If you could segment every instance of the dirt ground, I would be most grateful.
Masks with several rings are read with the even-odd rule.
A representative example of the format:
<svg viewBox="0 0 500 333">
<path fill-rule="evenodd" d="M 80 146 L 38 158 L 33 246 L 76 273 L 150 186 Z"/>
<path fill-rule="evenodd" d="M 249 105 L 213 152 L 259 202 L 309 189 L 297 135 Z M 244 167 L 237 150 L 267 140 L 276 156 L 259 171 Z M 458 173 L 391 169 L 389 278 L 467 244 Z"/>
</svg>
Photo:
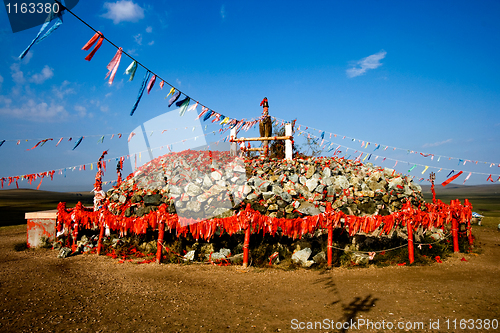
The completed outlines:
<svg viewBox="0 0 500 333">
<path fill-rule="evenodd" d="M 474 226 L 473 231 L 481 245 L 481 254 L 456 254 L 442 263 L 429 266 L 399 266 L 380 268 L 336 268 L 326 271 L 300 269 L 292 271 L 235 266 L 222 267 L 202 264 L 134 264 L 96 255 L 80 255 L 58 260 L 56 251 L 42 249 L 14 251 L 15 245 L 26 241 L 26 225 L 0 228 L 0 332 L 77 332 L 288 332 L 292 331 L 337 332 L 395 332 L 404 331 L 431 332 L 485 332 L 484 327 L 479 330 L 479 323 L 486 324 L 486 319 L 500 321 L 500 233 L 494 227 Z M 460 320 L 471 320 L 467 329 L 460 330 Z M 500 331 L 490 327 L 489 331 Z"/>
</svg>

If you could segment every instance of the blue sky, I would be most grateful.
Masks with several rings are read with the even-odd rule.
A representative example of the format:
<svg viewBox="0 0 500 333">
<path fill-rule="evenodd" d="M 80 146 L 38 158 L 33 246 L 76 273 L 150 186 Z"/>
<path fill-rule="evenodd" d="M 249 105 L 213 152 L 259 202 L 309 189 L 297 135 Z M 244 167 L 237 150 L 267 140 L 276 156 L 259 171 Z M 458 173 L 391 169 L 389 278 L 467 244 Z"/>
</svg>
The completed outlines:
<svg viewBox="0 0 500 333">
<path fill-rule="evenodd" d="M 391 1 L 324 1 L 307 3 L 295 1 L 181 1 L 134 2 L 81 1 L 72 11 L 166 81 L 210 109 L 235 119 L 254 118 L 261 115 L 260 100 L 268 96 L 271 115 L 284 120 L 296 119 L 304 134 L 324 136 L 325 155 L 331 155 L 328 148 L 342 144 L 340 156 L 360 157 L 364 161 L 392 168 L 397 160 L 396 170 L 413 176 L 422 184 L 427 184 L 428 172 L 437 172 L 437 183 L 444 181 L 452 170 L 464 172 L 453 184 L 461 184 L 471 172 L 466 184 L 484 184 L 489 175 L 496 181 L 500 175 L 500 62 L 500 3 L 496 1 L 425 1 L 413 2 Z M 45 177 L 40 190 L 91 190 L 95 173 L 95 163 L 105 149 L 111 160 L 103 181 L 116 179 L 114 158 L 129 154 L 127 136 L 138 126 L 167 112 L 178 113 L 165 99 L 171 87 L 160 89 L 158 80 L 149 94 L 145 93 L 134 115 L 129 115 L 146 70 L 139 68 L 132 83 L 124 73 L 131 60 L 124 54 L 112 86 L 105 78 L 108 64 L 117 50 L 105 41 L 90 62 L 83 59 L 89 52 L 81 48 L 95 33 L 70 14 L 64 14 L 61 27 L 39 44 L 35 44 L 23 61 L 17 58 L 36 35 L 40 27 L 12 33 L 5 9 L 0 9 L 0 141 L 7 140 L 0 148 L 0 178 L 67 168 L 66 176 L 55 173 L 53 182 Z M 209 122 L 195 121 L 197 110 L 186 112 L 194 127 L 207 125 L 206 134 L 221 128 Z M 37 188 L 39 180 L 30 185 L 25 181 L 19 182 L 20 187 Z M 179 132 L 178 141 L 191 138 L 189 131 Z M 30 150 L 39 140 L 53 138 L 43 146 Z M 160 126 L 175 130 L 176 119 Z M 220 141 L 221 135 L 212 135 L 206 142 Z M 85 137 L 76 149 L 71 150 L 80 136 Z M 255 132 L 250 131 L 239 136 L 253 136 Z M 126 162 L 125 175 L 132 171 Z M 85 172 L 78 168 L 87 163 Z M 127 133 L 119 140 L 117 133 Z"/>
</svg>

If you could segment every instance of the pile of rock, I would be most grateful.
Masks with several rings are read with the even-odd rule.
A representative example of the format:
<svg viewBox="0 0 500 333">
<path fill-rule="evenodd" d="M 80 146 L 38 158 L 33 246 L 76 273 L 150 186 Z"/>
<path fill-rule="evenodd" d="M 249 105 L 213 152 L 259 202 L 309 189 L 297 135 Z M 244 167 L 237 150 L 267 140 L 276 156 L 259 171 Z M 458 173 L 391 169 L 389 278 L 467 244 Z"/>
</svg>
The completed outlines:
<svg viewBox="0 0 500 333">
<path fill-rule="evenodd" d="M 268 160 L 256 159 L 246 160 L 230 156 L 228 152 L 187 151 L 172 153 L 160 157 L 141 167 L 118 186 L 107 192 L 108 209 L 115 215 L 134 216 L 142 216 L 154 210 L 163 203 L 168 204 L 170 213 L 176 212 L 180 216 L 204 219 L 219 216 L 233 215 L 233 210 L 243 207 L 248 203 L 262 214 L 280 218 L 295 218 L 307 215 L 316 215 L 325 211 L 326 203 L 330 202 L 333 208 L 340 210 L 349 215 L 363 216 L 376 214 L 387 215 L 400 209 L 404 200 L 410 199 L 415 206 L 424 201 L 420 186 L 412 181 L 411 177 L 395 173 L 392 169 L 375 167 L 370 163 L 365 164 L 333 157 L 287 160 Z"/>
</svg>

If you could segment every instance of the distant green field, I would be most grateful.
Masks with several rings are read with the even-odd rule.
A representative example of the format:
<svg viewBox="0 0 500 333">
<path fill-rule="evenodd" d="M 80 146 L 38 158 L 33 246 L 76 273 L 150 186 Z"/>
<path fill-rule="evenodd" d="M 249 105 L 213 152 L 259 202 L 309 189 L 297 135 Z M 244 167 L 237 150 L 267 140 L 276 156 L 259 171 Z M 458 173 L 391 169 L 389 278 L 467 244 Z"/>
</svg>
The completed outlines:
<svg viewBox="0 0 500 333">
<path fill-rule="evenodd" d="M 59 202 L 66 202 L 68 207 L 74 207 L 79 200 L 85 205 L 89 206 L 93 205 L 93 194 L 88 193 L 62 192 L 58 192 L 40 191 L 24 189 L 15 190 L 0 190 L 0 226 L 6 226 L 24 224 L 26 223 L 25 216 L 26 212 L 40 211 L 56 209 Z"/>
<path fill-rule="evenodd" d="M 463 203 L 466 198 L 470 201 L 473 207 L 473 211 L 489 217 L 500 217 L 500 185 L 461 186 L 451 186 L 444 188 L 440 185 L 436 185 L 435 189 L 436 191 L 436 198 L 448 204 L 453 199 L 459 199 Z M 427 202 L 432 202 L 432 194 L 430 190 L 430 186 L 422 186 L 423 190 L 422 191 L 424 198 Z"/>
</svg>

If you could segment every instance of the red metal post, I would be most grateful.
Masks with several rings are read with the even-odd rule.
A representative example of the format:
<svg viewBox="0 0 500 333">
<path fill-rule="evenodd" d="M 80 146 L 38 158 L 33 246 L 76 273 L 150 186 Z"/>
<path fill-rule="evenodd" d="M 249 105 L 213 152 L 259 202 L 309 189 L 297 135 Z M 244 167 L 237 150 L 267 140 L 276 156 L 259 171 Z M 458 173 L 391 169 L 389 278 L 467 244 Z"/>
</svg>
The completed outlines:
<svg viewBox="0 0 500 333">
<path fill-rule="evenodd" d="M 454 216 L 452 219 L 452 227 L 453 245 L 453 249 L 455 253 L 457 253 L 459 252 L 458 233 L 458 221 Z"/>
<path fill-rule="evenodd" d="M 414 262 L 414 251 L 413 232 L 411 222 L 412 221 L 407 221 L 408 242 L 408 248 L 410 265 L 411 264 Z"/>
<path fill-rule="evenodd" d="M 327 263 L 329 268 L 333 267 L 332 266 L 333 254 L 333 226 L 330 224 L 328 227 L 328 237 L 327 256 Z"/>
<path fill-rule="evenodd" d="M 245 230 L 245 235 L 243 249 L 243 268 L 244 268 L 248 267 L 249 253 L 249 247 L 250 239 L 251 227 L 249 224 Z"/>
<path fill-rule="evenodd" d="M 162 260 L 162 256 L 163 242 L 164 238 L 165 226 L 163 221 L 160 221 L 158 224 L 158 235 L 157 246 L 156 263 L 159 264 L 160 264 Z"/>
</svg>

